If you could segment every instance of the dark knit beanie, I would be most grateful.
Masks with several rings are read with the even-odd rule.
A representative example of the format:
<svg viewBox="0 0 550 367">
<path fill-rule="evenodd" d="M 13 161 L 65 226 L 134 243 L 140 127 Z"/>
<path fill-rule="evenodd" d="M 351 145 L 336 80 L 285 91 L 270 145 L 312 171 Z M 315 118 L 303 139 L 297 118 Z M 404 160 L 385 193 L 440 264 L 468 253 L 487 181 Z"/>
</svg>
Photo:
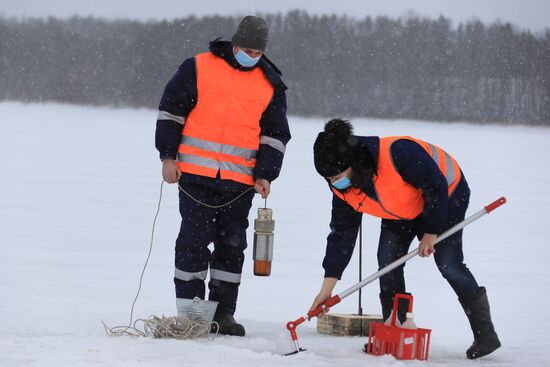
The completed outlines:
<svg viewBox="0 0 550 367">
<path fill-rule="evenodd" d="M 331 177 L 339 174 L 351 166 L 354 159 L 354 145 L 355 138 L 352 136 L 353 128 L 350 122 L 342 119 L 333 119 L 326 123 L 323 131 L 319 133 L 313 147 L 314 153 L 314 164 L 317 171 L 322 177 Z"/>
<path fill-rule="evenodd" d="M 234 46 L 258 50 L 265 52 L 268 41 L 268 28 L 264 19 L 256 16 L 245 16 L 240 23 L 236 31 L 232 38 L 232 42 Z"/>
</svg>

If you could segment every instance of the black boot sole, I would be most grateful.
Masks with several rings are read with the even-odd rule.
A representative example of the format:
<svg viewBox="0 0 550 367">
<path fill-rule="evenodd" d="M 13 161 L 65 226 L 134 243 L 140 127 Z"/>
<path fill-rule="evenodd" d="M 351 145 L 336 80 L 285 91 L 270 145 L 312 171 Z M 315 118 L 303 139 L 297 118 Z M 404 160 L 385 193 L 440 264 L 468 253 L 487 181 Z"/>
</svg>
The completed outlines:
<svg viewBox="0 0 550 367">
<path fill-rule="evenodd" d="M 211 326 L 210 333 L 215 333 L 223 335 L 236 336 L 244 337 L 246 332 L 245 331 L 244 327 L 238 328 L 239 327 L 231 328 L 226 328 L 222 327 L 220 328 L 217 323 L 212 323 Z"/>
<path fill-rule="evenodd" d="M 496 350 L 501 347 L 501 345 L 500 341 L 497 341 L 497 342 L 480 350 L 476 352 L 470 352 L 469 349 L 466 353 L 467 358 L 470 359 L 475 359 L 483 357 L 490 354 Z"/>
</svg>

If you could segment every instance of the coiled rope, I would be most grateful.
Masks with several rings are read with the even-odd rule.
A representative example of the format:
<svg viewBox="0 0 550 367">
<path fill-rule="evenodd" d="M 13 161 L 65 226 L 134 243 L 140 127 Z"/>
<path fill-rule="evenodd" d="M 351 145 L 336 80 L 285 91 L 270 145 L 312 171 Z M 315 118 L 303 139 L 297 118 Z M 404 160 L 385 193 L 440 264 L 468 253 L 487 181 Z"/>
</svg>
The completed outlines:
<svg viewBox="0 0 550 367">
<path fill-rule="evenodd" d="M 200 337 L 205 337 L 209 336 L 211 328 L 211 323 L 206 320 L 190 320 L 189 318 L 180 316 L 164 317 L 166 316 L 159 317 L 151 315 L 148 319 L 137 319 L 132 326 L 117 326 L 110 328 L 102 321 L 106 333 L 111 336 L 136 336 L 156 338 L 170 338 L 182 340 L 192 339 Z M 138 323 L 143 323 L 142 328 L 139 328 Z"/>
<path fill-rule="evenodd" d="M 216 324 L 215 333 L 212 339 L 213 340 L 217 334 L 219 327 L 215 321 L 211 323 L 206 320 L 192 320 L 187 317 L 178 316 L 166 317 L 165 316 L 159 317 L 152 315 L 147 319 L 136 319 L 132 324 L 135 305 L 139 296 L 142 286 L 144 274 L 148 264 L 152 251 L 156 223 L 160 210 L 162 200 L 164 180 L 161 183 L 158 203 L 152 226 L 150 243 L 147 257 L 140 276 L 138 289 L 132 303 L 129 323 L 125 326 L 119 326 L 109 327 L 102 321 L 106 333 L 110 336 L 127 336 L 161 338 L 171 338 L 183 340 L 209 336 L 212 324 Z M 221 208 L 229 205 L 255 187 L 250 187 L 228 202 L 221 205 L 209 205 L 198 200 L 185 190 L 178 184 L 178 188 L 193 200 L 198 203 L 204 206 L 215 209 Z M 140 322 L 142 325 L 141 329 L 139 326 Z"/>
</svg>

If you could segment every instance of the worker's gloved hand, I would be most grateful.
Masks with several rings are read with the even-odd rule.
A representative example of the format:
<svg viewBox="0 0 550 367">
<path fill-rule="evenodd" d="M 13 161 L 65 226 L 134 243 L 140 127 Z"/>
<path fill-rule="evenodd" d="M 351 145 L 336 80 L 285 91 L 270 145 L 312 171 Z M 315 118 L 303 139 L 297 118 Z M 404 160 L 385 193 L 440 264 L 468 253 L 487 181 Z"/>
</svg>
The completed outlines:
<svg viewBox="0 0 550 367">
<path fill-rule="evenodd" d="M 256 180 L 254 188 L 255 188 L 256 192 L 260 193 L 263 199 L 265 199 L 269 196 L 270 192 L 270 183 L 267 179 L 258 178 Z"/>
<path fill-rule="evenodd" d="M 179 170 L 174 159 L 171 159 L 167 158 L 162 161 L 162 176 L 164 180 L 165 181 L 170 184 L 178 182 L 182 174 Z"/>
</svg>

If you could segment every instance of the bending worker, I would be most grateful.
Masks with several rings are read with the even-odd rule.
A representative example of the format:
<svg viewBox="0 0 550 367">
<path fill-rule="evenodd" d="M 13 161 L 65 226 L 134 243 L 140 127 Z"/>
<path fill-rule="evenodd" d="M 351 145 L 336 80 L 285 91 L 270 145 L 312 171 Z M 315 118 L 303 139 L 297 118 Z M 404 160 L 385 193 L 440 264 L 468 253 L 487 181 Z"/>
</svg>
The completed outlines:
<svg viewBox="0 0 550 367">
<path fill-rule="evenodd" d="M 270 183 L 278 177 L 281 168 L 286 144 L 291 138 L 286 115 L 286 89 L 279 70 L 264 54 L 268 41 L 268 29 L 264 19 L 248 15 L 240 23 L 230 42 L 217 40 L 211 42 L 209 50 L 184 61 L 167 85 L 160 103 L 156 132 L 156 145 L 162 161 L 162 176 L 167 183 L 178 183 L 181 224 L 175 250 L 175 286 L 178 312 L 188 309 L 194 297 L 205 298 L 205 280 L 210 267 L 209 300 L 219 302 L 214 318 L 219 326 L 218 332 L 222 334 L 245 336 L 245 327 L 234 319 L 244 257 L 248 216 L 255 190 L 266 199 L 270 192 Z M 212 241 L 215 247 L 212 253 L 207 247 Z"/>
<path fill-rule="evenodd" d="M 325 271 L 325 278 L 320 291 L 313 303 L 312 309 L 330 298 L 334 287 L 350 260 L 363 213 L 382 218 L 381 229 L 377 255 L 379 270 L 406 254 L 415 236 L 420 240 L 419 255 L 425 257 L 433 254 L 439 270 L 455 292 L 467 316 L 474 335 L 474 342 L 466 353 L 468 359 L 475 359 L 491 353 L 501 345 L 492 323 L 486 289 L 480 286 L 463 261 L 462 240 L 462 230 L 444 240 L 434 250 L 434 243 L 438 235 L 463 220 L 469 203 L 470 191 L 466 179 L 454 158 L 435 145 L 407 136 L 384 137 L 352 135 L 352 126 L 348 121 L 333 119 L 326 124 L 323 132 L 319 133 L 314 145 L 314 162 L 317 172 L 327 180 L 333 193 L 331 221 L 323 267 Z M 395 293 L 405 293 L 404 264 L 380 278 L 380 298 L 384 321 L 390 316 Z M 407 303 L 399 304 L 398 315 L 401 322 L 405 321 Z"/>
</svg>

